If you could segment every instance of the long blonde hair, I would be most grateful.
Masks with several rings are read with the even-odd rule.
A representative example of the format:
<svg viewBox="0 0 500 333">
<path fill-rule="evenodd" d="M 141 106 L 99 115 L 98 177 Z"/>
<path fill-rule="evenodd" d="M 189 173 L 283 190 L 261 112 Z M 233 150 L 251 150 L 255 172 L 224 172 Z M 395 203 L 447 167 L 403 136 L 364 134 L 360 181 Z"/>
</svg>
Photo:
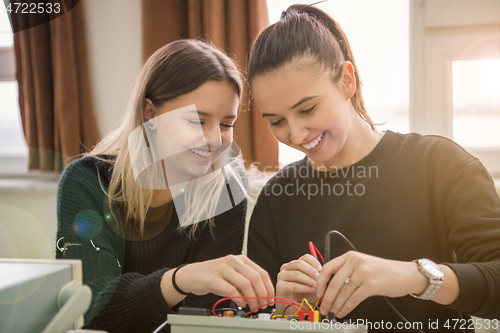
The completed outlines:
<svg viewBox="0 0 500 333">
<path fill-rule="evenodd" d="M 158 108 L 171 99 L 195 90 L 208 80 L 219 81 L 226 81 L 233 85 L 240 99 L 243 85 L 241 75 L 235 63 L 223 52 L 211 44 L 198 40 L 178 40 L 164 46 L 151 55 L 142 67 L 132 92 L 126 112 L 120 125 L 95 146 L 92 151 L 83 155 L 91 156 L 112 165 L 113 172 L 107 191 L 103 188 L 107 196 L 107 203 L 108 207 L 114 207 L 114 203 L 126 203 L 126 216 L 136 218 L 140 223 L 140 233 L 143 234 L 146 215 L 153 197 L 153 190 L 137 186 L 133 173 L 128 142 L 128 137 L 137 127 L 142 126 L 146 120 L 144 116 L 144 102 L 146 98 L 152 101 L 153 105 Z M 189 231 L 190 236 L 194 236 L 198 223 L 189 223 L 204 215 L 213 216 L 218 200 L 225 185 L 224 179 L 213 174 L 194 180 L 194 184 L 201 185 L 210 183 L 210 186 L 193 186 L 199 190 L 188 191 L 189 195 L 186 199 L 186 210 L 181 225 L 192 225 Z M 223 168 L 227 176 L 233 178 L 246 194 L 241 175 L 235 168 L 236 164 L 232 163 Z M 118 219 L 115 209 L 108 208 L 116 219 Z M 237 159 L 242 165 L 241 153 Z M 194 209 L 194 203 L 202 209 Z M 109 158 L 102 155 L 116 155 Z M 213 223 L 213 218 L 208 219 Z"/>
</svg>

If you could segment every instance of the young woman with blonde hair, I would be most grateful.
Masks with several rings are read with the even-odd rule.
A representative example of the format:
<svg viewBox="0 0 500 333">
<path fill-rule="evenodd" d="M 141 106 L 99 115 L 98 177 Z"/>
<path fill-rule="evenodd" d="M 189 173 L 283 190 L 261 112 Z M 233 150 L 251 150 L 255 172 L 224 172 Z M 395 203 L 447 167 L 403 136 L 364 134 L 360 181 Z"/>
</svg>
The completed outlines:
<svg viewBox="0 0 500 333">
<path fill-rule="evenodd" d="M 83 282 L 92 288 L 93 296 L 91 307 L 85 316 L 86 328 L 102 329 L 110 332 L 151 332 L 165 321 L 167 314 L 175 312 L 181 301 L 192 307 L 210 307 L 222 296 L 253 296 L 274 297 L 274 291 L 268 273 L 241 254 L 246 206 L 246 178 L 240 154 L 234 153 L 233 128 L 242 91 L 242 81 L 237 67 L 227 55 L 210 44 L 195 40 L 179 40 L 160 48 L 144 64 L 135 85 L 127 111 L 119 127 L 82 158 L 70 164 L 63 173 L 59 184 L 57 210 L 58 214 L 57 258 L 81 259 L 83 263 Z M 267 301 L 235 299 L 237 305 L 255 308 Z"/>
<path fill-rule="evenodd" d="M 412 327 L 416 331 L 438 331 L 455 332 L 472 331 L 477 324 L 469 315 L 500 319 L 500 201 L 491 177 L 479 160 L 452 141 L 442 137 L 377 131 L 363 103 L 360 79 L 348 41 L 339 24 L 323 11 L 312 6 L 294 5 L 282 13 L 280 20 L 262 32 L 252 49 L 249 61 L 249 82 L 253 98 L 278 140 L 305 153 L 307 157 L 280 170 L 264 187 L 255 206 L 250 223 L 248 256 L 269 272 L 276 287 L 277 296 L 288 297 L 300 302 L 304 298 L 314 302 L 322 297 L 321 312 L 324 316 L 332 311 L 338 318 L 369 321 L 382 331 Z M 331 238 L 332 259 L 323 265 L 309 253 L 307 244 L 310 240 L 321 250 L 326 245 L 325 235 Z M 389 297 L 394 306 L 410 323 L 406 323 L 382 296 Z M 489 326 L 498 328 L 498 321 L 490 321 Z M 278 304 L 277 310 L 280 315 L 286 309 Z M 376 49 L 372 52 L 390 52 Z M 336 232 L 340 232 L 350 243 Z"/>
</svg>

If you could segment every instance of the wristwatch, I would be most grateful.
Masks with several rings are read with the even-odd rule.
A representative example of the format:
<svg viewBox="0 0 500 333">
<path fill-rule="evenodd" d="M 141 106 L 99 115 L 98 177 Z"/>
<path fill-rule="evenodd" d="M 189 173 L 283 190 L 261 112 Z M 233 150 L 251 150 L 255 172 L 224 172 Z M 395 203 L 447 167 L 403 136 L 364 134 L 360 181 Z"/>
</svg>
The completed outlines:
<svg viewBox="0 0 500 333">
<path fill-rule="evenodd" d="M 410 295 L 418 299 L 425 300 L 430 300 L 440 287 L 443 283 L 444 273 L 442 269 L 434 262 L 428 259 L 419 259 L 413 261 L 417 263 L 419 271 L 426 277 L 429 279 L 429 284 L 425 291 L 419 295 L 417 295 L 410 293 Z"/>
</svg>

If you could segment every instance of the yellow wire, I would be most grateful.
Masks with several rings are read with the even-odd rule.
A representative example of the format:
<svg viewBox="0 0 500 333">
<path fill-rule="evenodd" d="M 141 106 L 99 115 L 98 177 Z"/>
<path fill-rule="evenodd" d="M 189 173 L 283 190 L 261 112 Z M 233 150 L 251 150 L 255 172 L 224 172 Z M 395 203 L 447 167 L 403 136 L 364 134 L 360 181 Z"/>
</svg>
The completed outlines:
<svg viewBox="0 0 500 333">
<path fill-rule="evenodd" d="M 319 306 L 319 302 L 321 298 L 318 298 L 315 304 L 316 308 L 320 307 Z"/>
<path fill-rule="evenodd" d="M 287 318 L 287 315 L 281 315 L 275 314 L 277 315 L 274 315 L 270 318 L 273 320 L 278 317 L 285 318 Z"/>
<path fill-rule="evenodd" d="M 299 310 L 303 308 L 302 307 L 305 300 L 306 302 L 306 300 L 304 297 L 302 301 L 300 304 L 299 309 L 292 315 L 295 316 L 297 315 Z"/>
<path fill-rule="evenodd" d="M 314 309 L 304 297 L 304 300 L 309 307 L 311 311 L 312 309 L 314 312 Z"/>
</svg>

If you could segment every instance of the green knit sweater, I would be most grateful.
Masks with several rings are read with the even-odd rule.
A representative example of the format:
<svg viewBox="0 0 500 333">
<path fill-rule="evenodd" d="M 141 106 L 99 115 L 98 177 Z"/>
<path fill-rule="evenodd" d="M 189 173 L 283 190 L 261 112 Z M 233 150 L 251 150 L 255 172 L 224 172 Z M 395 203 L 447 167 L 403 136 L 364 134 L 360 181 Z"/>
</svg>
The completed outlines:
<svg viewBox="0 0 500 333">
<path fill-rule="evenodd" d="M 137 220 L 131 219 L 129 223 L 122 223 L 126 220 L 122 207 L 113 206 L 120 222 L 116 221 L 106 203 L 107 199 L 99 181 L 98 174 L 103 187 L 108 188 L 113 166 L 91 157 L 85 157 L 70 164 L 64 172 L 60 180 L 57 198 L 58 227 L 57 239 L 64 238 L 60 243 L 82 244 L 69 246 L 64 253 L 57 251 L 57 258 L 81 259 L 83 263 L 83 283 L 91 287 L 93 295 L 92 304 L 85 316 L 85 328 L 100 329 L 110 332 L 152 332 L 167 319 L 167 313 L 174 313 L 175 309 L 169 308 L 163 298 L 160 289 L 160 281 L 165 272 L 182 264 L 208 260 L 231 254 L 240 254 L 243 242 L 246 207 L 246 200 L 235 200 L 238 204 L 232 209 L 215 217 L 212 230 L 204 223 L 198 228 L 194 238 L 190 238 L 186 232 L 178 230 L 179 220 L 174 207 L 167 205 L 150 209 L 148 213 L 149 222 L 145 224 L 145 236 L 142 240 L 132 237 L 136 232 Z M 184 301 L 187 306 L 210 308 L 220 297 L 211 294 L 202 296 L 188 295 Z M 244 170 L 240 165 L 239 170 L 246 185 Z M 234 196 L 245 195 L 242 191 L 232 195 Z"/>
</svg>

